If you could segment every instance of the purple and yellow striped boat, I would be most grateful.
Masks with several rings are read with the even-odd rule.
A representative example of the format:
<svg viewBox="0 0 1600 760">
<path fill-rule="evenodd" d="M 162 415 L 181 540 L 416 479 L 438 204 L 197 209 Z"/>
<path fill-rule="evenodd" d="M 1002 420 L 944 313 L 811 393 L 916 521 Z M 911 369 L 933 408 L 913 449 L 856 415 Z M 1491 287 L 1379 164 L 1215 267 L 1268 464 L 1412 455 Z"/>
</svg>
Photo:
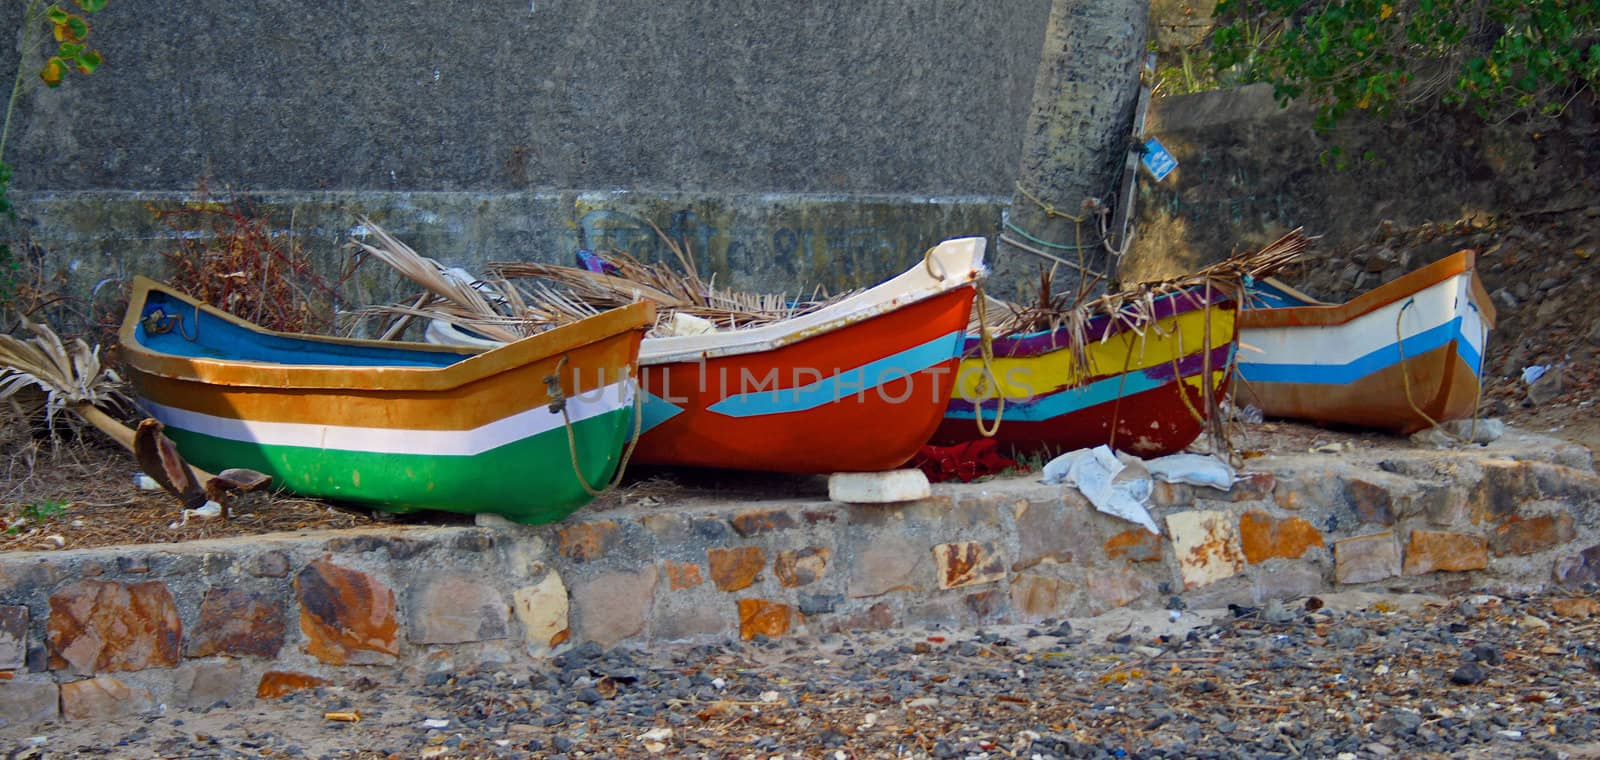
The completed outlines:
<svg viewBox="0 0 1600 760">
<path fill-rule="evenodd" d="M 1019 451 L 1062 452 L 1104 444 L 1146 458 L 1180 452 L 1204 432 L 1211 400 L 1226 394 L 1237 340 L 1235 326 L 1236 304 L 1229 292 L 1201 285 L 1189 287 L 1154 299 L 1148 314 L 1097 315 L 1087 321 L 1079 338 L 1066 328 L 997 337 L 992 341 L 992 382 L 980 357 L 980 338 L 969 337 L 949 407 L 934 440 L 945 444 L 980 438 L 976 417 L 990 423 L 1000 414 L 999 428 L 993 437 Z M 1005 402 L 1002 410 L 991 383 L 996 381 Z"/>
<path fill-rule="evenodd" d="M 191 463 L 211 471 L 241 466 L 270 474 L 279 486 L 301 495 L 356 502 L 390 511 L 436 510 L 498 514 L 523 523 L 555 522 L 583 505 L 614 475 L 633 432 L 639 343 L 655 316 L 649 304 L 634 304 L 487 351 L 439 346 L 302 336 L 268 331 L 141 277 L 136 279 L 120 335 L 121 353 L 141 402 Z"/>
</svg>

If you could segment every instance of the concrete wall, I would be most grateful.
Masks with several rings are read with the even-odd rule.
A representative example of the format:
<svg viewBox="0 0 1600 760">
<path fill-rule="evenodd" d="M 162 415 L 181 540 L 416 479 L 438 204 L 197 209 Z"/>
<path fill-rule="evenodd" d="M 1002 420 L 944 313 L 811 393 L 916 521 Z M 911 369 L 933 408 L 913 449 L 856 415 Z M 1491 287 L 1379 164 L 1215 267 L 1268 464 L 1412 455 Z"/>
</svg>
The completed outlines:
<svg viewBox="0 0 1600 760">
<path fill-rule="evenodd" d="M 1191 271 L 1241 248 L 1256 247 L 1299 225 L 1322 238 L 1317 249 L 1330 255 L 1370 239 L 1384 219 L 1403 227 L 1429 222 L 1448 222 L 1471 216 L 1546 210 L 1591 204 L 1600 196 L 1600 127 L 1591 102 L 1576 99 L 1563 118 L 1550 125 L 1484 124 L 1475 117 L 1444 113 L 1423 114 L 1409 121 L 1363 121 L 1354 117 L 1327 136 L 1315 132 L 1307 107 L 1280 108 L 1266 84 L 1163 99 L 1153 102 L 1146 130 L 1179 158 L 1180 167 L 1159 184 L 1143 172 L 1135 210 L 1137 237 L 1123 269 L 1125 280 L 1151 279 Z M 1323 154 L 1336 145 L 1343 149 L 1346 166 Z"/>
<path fill-rule="evenodd" d="M 56 286 L 80 301 L 135 273 L 163 275 L 173 232 L 152 219 L 146 204 L 180 202 L 206 176 L 213 190 L 247 195 L 277 231 L 296 235 L 330 278 L 348 255 L 339 248 L 368 213 L 428 256 L 473 268 L 491 260 L 568 260 L 581 244 L 652 254 L 661 248 L 646 219 L 676 233 L 726 285 L 770 291 L 855 287 L 900 271 L 942 238 L 992 234 L 1011 194 L 1049 0 L 767 3 L 742 1 L 685 4 L 580 0 L 525 0 L 476 3 L 272 0 L 245 5 L 113 2 L 94 18 L 91 39 L 108 61 L 93 77 L 73 77 L 59 90 L 34 89 L 20 104 L 5 157 L 16 169 L 14 196 Z M 20 6 L 6 5 L 0 23 L 14 29 Z M 393 297 L 369 282 L 355 296 Z"/>
</svg>

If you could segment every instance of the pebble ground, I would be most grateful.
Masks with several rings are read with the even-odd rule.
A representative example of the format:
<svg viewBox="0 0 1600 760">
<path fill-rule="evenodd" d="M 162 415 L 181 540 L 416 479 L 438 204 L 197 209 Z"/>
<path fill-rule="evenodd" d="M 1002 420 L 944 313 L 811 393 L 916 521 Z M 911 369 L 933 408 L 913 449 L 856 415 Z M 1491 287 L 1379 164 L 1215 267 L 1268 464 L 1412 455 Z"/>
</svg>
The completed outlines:
<svg viewBox="0 0 1600 760">
<path fill-rule="evenodd" d="M 1125 610 L 1099 619 L 968 630 L 845 634 L 633 651 L 581 646 L 550 659 L 352 682 L 295 694 L 276 702 L 83 723 L 49 724 L 18 733 L 0 729 L 0 749 L 7 757 L 714 758 L 1294 758 L 1600 758 L 1600 622 L 1597 596 L 1387 595 L 1353 593 L 1218 611 Z"/>
</svg>

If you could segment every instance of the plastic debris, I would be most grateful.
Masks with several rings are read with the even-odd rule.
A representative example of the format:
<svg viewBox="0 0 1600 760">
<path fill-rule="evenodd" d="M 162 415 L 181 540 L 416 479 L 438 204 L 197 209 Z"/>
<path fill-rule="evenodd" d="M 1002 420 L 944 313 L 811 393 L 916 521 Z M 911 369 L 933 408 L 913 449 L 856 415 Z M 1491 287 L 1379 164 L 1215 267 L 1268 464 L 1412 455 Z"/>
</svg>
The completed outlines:
<svg viewBox="0 0 1600 760">
<path fill-rule="evenodd" d="M 153 491 L 162 490 L 162 486 L 153 478 L 142 472 L 136 472 L 133 477 L 133 481 L 136 487 L 142 490 Z"/>
<path fill-rule="evenodd" d="M 1103 445 L 1090 449 L 1081 449 L 1061 455 L 1047 463 L 1043 469 L 1043 483 L 1073 485 L 1100 511 L 1141 525 L 1153 534 L 1160 535 L 1160 531 L 1145 506 L 1153 490 L 1153 485 L 1150 479 L 1141 473 L 1125 479 L 1117 478 L 1128 467 L 1108 446 Z"/>
<path fill-rule="evenodd" d="M 1549 365 L 1534 365 L 1523 368 L 1521 374 L 1521 378 L 1524 384 L 1530 385 L 1534 383 L 1548 371 Z"/>
<path fill-rule="evenodd" d="M 1146 461 L 1144 465 L 1152 477 L 1167 483 L 1207 486 L 1222 490 L 1230 489 L 1236 478 L 1233 468 L 1213 455 L 1179 453 Z"/>
</svg>

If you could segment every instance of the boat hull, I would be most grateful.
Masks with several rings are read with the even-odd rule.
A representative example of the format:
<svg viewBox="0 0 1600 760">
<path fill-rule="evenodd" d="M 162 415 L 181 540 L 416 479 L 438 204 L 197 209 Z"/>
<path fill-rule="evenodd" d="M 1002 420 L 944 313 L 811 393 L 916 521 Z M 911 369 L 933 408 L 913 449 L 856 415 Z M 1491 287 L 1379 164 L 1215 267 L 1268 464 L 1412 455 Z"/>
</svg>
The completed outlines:
<svg viewBox="0 0 1600 760">
<path fill-rule="evenodd" d="M 954 379 L 974 295 L 973 287 L 955 289 L 804 340 L 766 351 L 705 359 L 647 364 L 640 372 L 647 391 L 643 432 L 634 458 L 639 463 L 797 473 L 876 471 L 899 467 L 910 459 L 939 425 Z"/>
<path fill-rule="evenodd" d="M 1480 397 L 1484 346 L 1496 314 L 1476 273 L 1472 253 L 1460 252 L 1384 285 L 1343 304 L 1317 304 L 1272 308 L 1248 308 L 1240 313 L 1241 341 L 1247 348 L 1240 355 L 1238 403 L 1254 405 L 1267 416 L 1302 420 L 1325 425 L 1346 425 L 1410 434 L 1439 422 L 1472 417 Z"/>
<path fill-rule="evenodd" d="M 186 460 L 208 470 L 247 466 L 272 476 L 276 485 L 301 495 L 360 503 L 391 511 L 426 509 L 502 515 L 522 523 L 559 521 L 593 497 L 577 477 L 598 488 L 614 474 L 632 430 L 638 346 L 653 311 L 647 306 L 629 307 L 483 353 L 435 346 L 312 338 L 265 331 L 145 282 L 136 286 L 122 340 L 132 383 L 146 410 L 160 420 Z M 182 316 L 169 329 L 156 333 L 147 317 L 155 310 Z M 558 377 L 565 413 L 551 407 L 546 378 Z"/>
<path fill-rule="evenodd" d="M 998 412 L 1002 418 L 995 438 L 1021 451 L 1059 452 L 1104 445 L 1147 458 L 1181 451 L 1197 438 L 1207 425 L 1208 393 L 1214 398 L 1226 392 L 1235 346 L 1235 306 L 1222 292 L 1194 289 L 1156 301 L 1153 322 L 1136 330 L 1102 316 L 1090 321 L 1085 330 L 1087 366 L 1080 367 L 1067 329 L 995 340 L 993 370 L 1005 397 L 1004 411 L 982 383 L 985 374 L 976 339 L 969 340 L 954 396 L 934 439 L 944 444 L 979 438 L 976 416 L 991 424 Z"/>
</svg>

